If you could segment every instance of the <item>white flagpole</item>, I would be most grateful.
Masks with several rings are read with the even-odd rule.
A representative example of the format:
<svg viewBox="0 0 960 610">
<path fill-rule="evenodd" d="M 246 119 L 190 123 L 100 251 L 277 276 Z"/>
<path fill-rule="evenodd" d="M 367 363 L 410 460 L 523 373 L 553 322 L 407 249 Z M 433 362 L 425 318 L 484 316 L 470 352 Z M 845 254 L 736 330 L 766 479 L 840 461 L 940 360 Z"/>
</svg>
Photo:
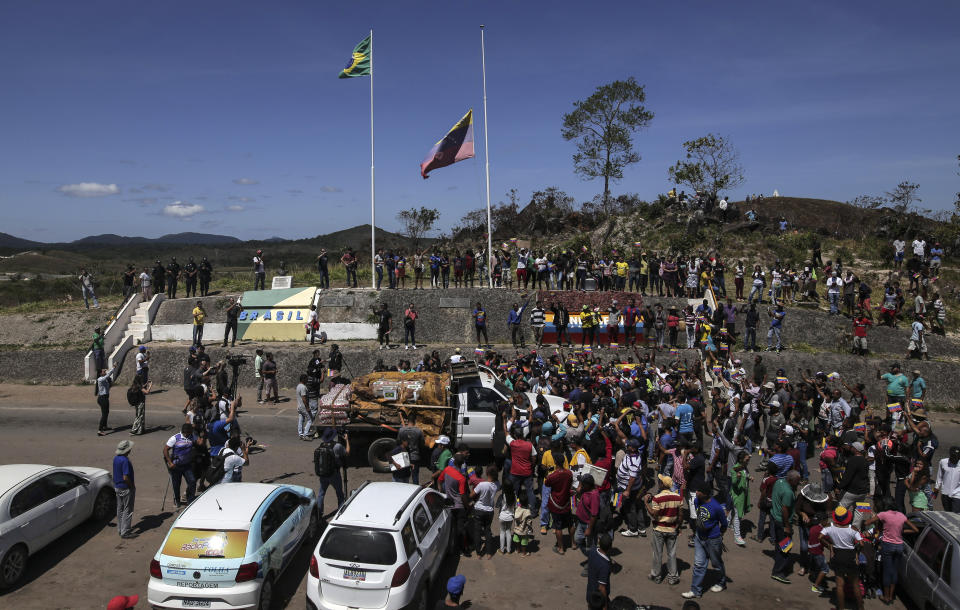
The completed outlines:
<svg viewBox="0 0 960 610">
<path fill-rule="evenodd" d="M 481 44 L 482 66 L 483 94 L 484 132 L 485 149 L 486 191 L 486 198 L 488 237 L 488 246 L 487 253 L 488 263 L 487 267 L 488 271 L 488 275 L 489 287 L 493 288 L 492 273 L 494 268 L 492 246 L 492 230 L 490 196 L 490 179 L 489 156 L 488 131 L 487 106 L 485 67 L 484 25 L 481 24 Z"/>
<path fill-rule="evenodd" d="M 373 90 L 373 80 L 374 74 L 373 67 L 373 31 L 371 28 L 370 33 L 370 129 L 371 151 L 371 182 L 370 186 L 371 194 L 371 287 L 376 288 L 375 258 L 376 254 L 375 241 L 375 185 L 374 178 L 375 174 L 374 165 L 374 113 Z"/>
</svg>

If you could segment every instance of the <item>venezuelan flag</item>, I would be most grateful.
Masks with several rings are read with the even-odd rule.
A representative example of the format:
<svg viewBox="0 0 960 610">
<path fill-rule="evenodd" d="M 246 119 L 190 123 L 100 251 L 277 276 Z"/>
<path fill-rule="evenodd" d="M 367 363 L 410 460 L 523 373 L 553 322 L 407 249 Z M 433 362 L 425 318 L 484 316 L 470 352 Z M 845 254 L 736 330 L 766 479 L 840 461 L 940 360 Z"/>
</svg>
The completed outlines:
<svg viewBox="0 0 960 610">
<path fill-rule="evenodd" d="M 471 109 L 454 125 L 446 135 L 431 148 L 421 165 L 421 176 L 426 180 L 430 171 L 451 165 L 457 162 L 474 157 L 473 117 Z"/>
<path fill-rule="evenodd" d="M 868 513 L 872 511 L 871 506 L 869 502 L 856 502 L 856 511 L 859 513 Z"/>
<path fill-rule="evenodd" d="M 787 537 L 789 538 L 785 538 L 778 543 L 779 548 L 783 553 L 787 553 L 793 548 L 793 543 L 792 538 Z"/>
<path fill-rule="evenodd" d="M 889 412 L 894 413 L 902 411 L 902 407 L 900 403 L 888 403 L 887 406 Z"/>
<path fill-rule="evenodd" d="M 788 378 L 784 376 L 777 376 L 776 378 L 776 382 L 779 383 L 787 384 L 788 382 Z"/>
<path fill-rule="evenodd" d="M 866 430 L 866 424 L 861 422 L 854 425 L 854 430 L 858 432 L 865 432 Z"/>
</svg>

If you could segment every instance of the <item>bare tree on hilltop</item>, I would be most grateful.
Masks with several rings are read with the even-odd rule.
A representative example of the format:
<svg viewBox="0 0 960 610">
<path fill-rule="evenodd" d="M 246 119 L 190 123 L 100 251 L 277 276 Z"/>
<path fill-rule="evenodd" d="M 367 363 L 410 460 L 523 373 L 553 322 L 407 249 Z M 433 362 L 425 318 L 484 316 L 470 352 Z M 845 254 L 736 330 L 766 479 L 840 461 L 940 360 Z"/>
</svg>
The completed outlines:
<svg viewBox="0 0 960 610">
<path fill-rule="evenodd" d="M 716 196 L 721 190 L 729 190 L 741 185 L 745 181 L 743 168 L 739 163 L 739 154 L 727 137 L 711 134 L 684 142 L 682 146 L 686 152 L 686 160 L 679 160 L 667 170 L 672 183 L 686 185 L 706 195 Z"/>
<path fill-rule="evenodd" d="M 408 237 L 414 244 L 414 248 L 419 248 L 421 239 L 429 232 L 433 229 L 440 216 L 440 212 L 434 208 L 428 208 L 421 206 L 418 210 L 416 207 L 401 211 L 396 215 L 402 226 L 402 234 Z"/>
<path fill-rule="evenodd" d="M 639 162 L 641 157 L 633 147 L 632 133 L 649 125 L 654 115 L 644 107 L 645 90 L 632 76 L 624 80 L 602 85 L 586 100 L 574 102 L 574 110 L 563 117 L 562 134 L 564 140 L 576 140 L 577 151 L 573 157 L 575 172 L 588 181 L 599 177 L 604 178 L 603 201 L 604 211 L 609 212 L 610 182 L 622 179 L 624 167 Z"/>
</svg>

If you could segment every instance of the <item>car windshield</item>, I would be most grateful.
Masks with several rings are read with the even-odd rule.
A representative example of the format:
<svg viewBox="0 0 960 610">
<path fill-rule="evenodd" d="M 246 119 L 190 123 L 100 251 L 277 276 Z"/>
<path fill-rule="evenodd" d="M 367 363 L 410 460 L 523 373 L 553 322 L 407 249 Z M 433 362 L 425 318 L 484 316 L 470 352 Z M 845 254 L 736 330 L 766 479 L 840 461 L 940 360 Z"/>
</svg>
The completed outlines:
<svg viewBox="0 0 960 610">
<path fill-rule="evenodd" d="M 384 565 L 393 565 L 397 560 L 397 550 L 394 538 L 391 533 L 383 531 L 367 530 L 358 528 L 332 527 L 327 531 L 320 548 L 319 553 L 322 558 L 357 563 Z"/>
<path fill-rule="evenodd" d="M 162 550 L 163 555 L 171 557 L 190 558 L 194 559 L 215 558 L 237 559 L 246 557 L 248 530 L 206 530 L 182 528 L 173 528 L 170 533 Z"/>
</svg>

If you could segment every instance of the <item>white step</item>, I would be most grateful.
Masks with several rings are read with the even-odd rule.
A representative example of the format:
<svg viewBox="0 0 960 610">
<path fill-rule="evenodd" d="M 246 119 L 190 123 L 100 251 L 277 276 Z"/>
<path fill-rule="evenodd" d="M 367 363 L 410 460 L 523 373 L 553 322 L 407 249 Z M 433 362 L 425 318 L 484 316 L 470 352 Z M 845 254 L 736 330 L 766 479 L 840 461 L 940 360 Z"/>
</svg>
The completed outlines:
<svg viewBox="0 0 960 610">
<path fill-rule="evenodd" d="M 148 329 L 150 325 L 145 322 L 133 322 L 128 325 L 127 330 L 127 334 L 133 335 L 135 337 L 142 336 L 144 332 Z"/>
<path fill-rule="evenodd" d="M 131 324 L 145 324 L 149 323 L 146 313 L 136 313 L 131 318 Z"/>
</svg>

